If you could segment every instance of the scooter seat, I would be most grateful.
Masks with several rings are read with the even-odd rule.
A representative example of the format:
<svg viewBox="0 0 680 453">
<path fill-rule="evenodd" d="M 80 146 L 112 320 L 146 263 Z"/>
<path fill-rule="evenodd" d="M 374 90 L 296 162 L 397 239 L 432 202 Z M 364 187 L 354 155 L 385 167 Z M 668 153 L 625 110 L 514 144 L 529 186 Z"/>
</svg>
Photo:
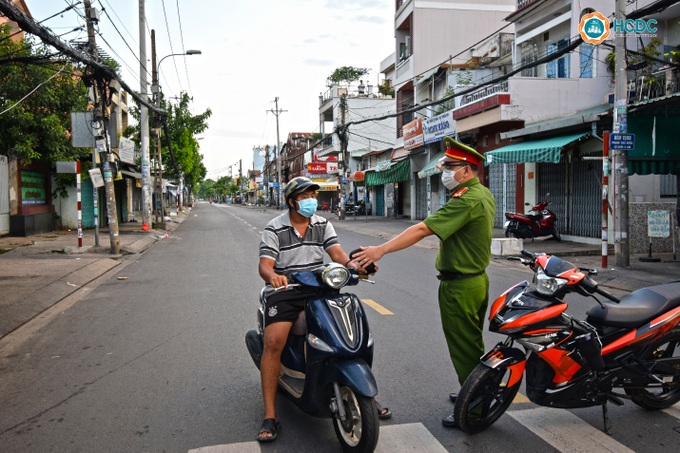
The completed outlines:
<svg viewBox="0 0 680 453">
<path fill-rule="evenodd" d="M 652 320 L 656 317 L 667 311 L 680 306 L 680 280 L 670 283 L 639 289 L 621 298 L 621 303 L 603 302 L 604 308 L 598 305 L 594 306 L 587 312 L 588 322 L 599 324 L 606 326 L 630 328 L 640 326 Z"/>
</svg>

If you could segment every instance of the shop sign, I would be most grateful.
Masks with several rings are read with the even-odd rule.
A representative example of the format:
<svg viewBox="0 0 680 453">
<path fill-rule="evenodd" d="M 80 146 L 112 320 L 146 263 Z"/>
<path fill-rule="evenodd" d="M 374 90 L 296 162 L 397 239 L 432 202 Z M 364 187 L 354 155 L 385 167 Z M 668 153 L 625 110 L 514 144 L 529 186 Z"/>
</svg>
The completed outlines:
<svg viewBox="0 0 680 453">
<path fill-rule="evenodd" d="M 44 174 L 39 172 L 26 170 L 21 170 L 21 182 L 22 202 L 22 206 L 29 206 L 42 205 L 46 204 L 46 178 Z"/>
<path fill-rule="evenodd" d="M 441 141 L 446 136 L 455 137 L 455 121 L 453 117 L 453 110 L 449 111 L 427 120 L 423 121 L 423 138 L 425 144 L 433 143 Z"/>
<path fill-rule="evenodd" d="M 338 162 L 314 162 L 307 164 L 307 169 L 308 173 L 323 174 L 337 172 L 338 168 Z"/>
<path fill-rule="evenodd" d="M 422 119 L 418 118 L 415 120 L 410 122 L 403 126 L 402 131 L 403 132 L 404 148 L 408 150 L 419 147 L 419 146 L 423 145 L 423 128 Z"/>
</svg>

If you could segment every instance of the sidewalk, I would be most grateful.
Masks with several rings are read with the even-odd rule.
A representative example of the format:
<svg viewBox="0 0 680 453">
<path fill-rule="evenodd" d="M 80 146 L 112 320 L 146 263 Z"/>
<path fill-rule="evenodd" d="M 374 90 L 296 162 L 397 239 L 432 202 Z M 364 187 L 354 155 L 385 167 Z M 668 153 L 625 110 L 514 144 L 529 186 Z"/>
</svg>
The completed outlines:
<svg viewBox="0 0 680 453">
<path fill-rule="evenodd" d="M 110 238 L 108 228 L 100 228 L 99 237 L 99 246 L 95 246 L 95 230 L 86 230 L 83 235 L 83 248 L 78 247 L 77 231 L 73 230 L 57 231 L 25 237 L 0 237 L 0 324 L 0 338 L 17 328 L 40 313 L 102 275 L 122 264 L 128 255 L 141 254 L 155 243 L 171 234 L 184 220 L 188 214 L 184 213 L 177 216 L 166 218 L 165 229 L 143 231 L 140 223 L 127 223 L 119 225 L 120 254 L 110 254 Z"/>
</svg>

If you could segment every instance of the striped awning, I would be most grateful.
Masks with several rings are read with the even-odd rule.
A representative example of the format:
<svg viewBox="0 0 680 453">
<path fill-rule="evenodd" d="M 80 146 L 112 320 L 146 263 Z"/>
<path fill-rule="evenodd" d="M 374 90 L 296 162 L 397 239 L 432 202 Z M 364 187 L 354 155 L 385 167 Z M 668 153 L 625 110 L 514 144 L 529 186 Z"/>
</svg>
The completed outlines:
<svg viewBox="0 0 680 453">
<path fill-rule="evenodd" d="M 366 186 L 374 186 L 405 181 L 410 179 L 410 159 L 406 159 L 392 164 L 389 169 L 382 171 L 368 171 L 365 175 L 365 180 Z"/>
<path fill-rule="evenodd" d="M 445 151 L 441 151 L 433 157 L 423 169 L 418 173 L 418 177 L 421 179 L 440 173 L 440 171 L 437 167 L 439 160 L 443 158 L 445 154 Z"/>
<path fill-rule="evenodd" d="M 590 132 L 579 132 L 579 133 L 553 137 L 540 140 L 532 140 L 505 146 L 485 153 L 486 165 L 505 163 L 522 163 L 537 162 L 560 163 L 562 149 L 566 146 L 590 135 Z"/>
</svg>

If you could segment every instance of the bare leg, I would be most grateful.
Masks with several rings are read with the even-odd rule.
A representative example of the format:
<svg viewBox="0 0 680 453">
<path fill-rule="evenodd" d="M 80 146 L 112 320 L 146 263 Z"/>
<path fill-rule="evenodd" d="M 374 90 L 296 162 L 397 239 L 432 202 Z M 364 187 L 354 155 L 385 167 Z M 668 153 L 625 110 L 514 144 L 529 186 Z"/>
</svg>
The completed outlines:
<svg viewBox="0 0 680 453">
<path fill-rule="evenodd" d="M 264 419 L 271 418 L 276 420 L 276 407 L 275 402 L 281 366 L 280 358 L 293 322 L 279 322 L 270 325 L 265 328 L 264 341 L 264 348 L 260 366 L 264 409 Z M 269 434 L 263 434 L 263 437 L 269 437 Z"/>
</svg>

